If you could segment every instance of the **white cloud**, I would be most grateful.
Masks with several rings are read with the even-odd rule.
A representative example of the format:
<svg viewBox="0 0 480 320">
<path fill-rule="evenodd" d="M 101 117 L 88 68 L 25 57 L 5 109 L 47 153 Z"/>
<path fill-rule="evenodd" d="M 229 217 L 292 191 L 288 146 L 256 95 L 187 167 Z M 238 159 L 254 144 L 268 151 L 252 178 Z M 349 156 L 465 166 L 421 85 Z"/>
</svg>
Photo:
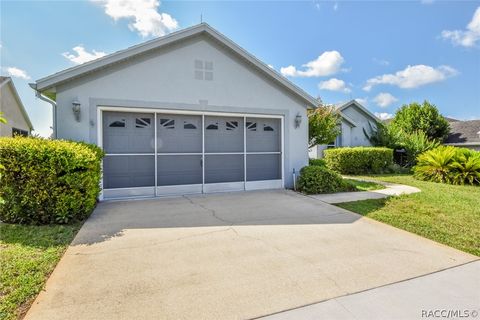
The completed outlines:
<svg viewBox="0 0 480 320">
<path fill-rule="evenodd" d="M 480 7 L 478 7 L 475 12 L 472 19 L 467 26 L 465 30 L 446 30 L 442 31 L 441 36 L 443 38 L 451 41 L 454 45 L 458 45 L 466 47 L 471 47 L 475 46 L 480 39 Z"/>
<path fill-rule="evenodd" d="M 328 79 L 330 80 L 320 82 L 318 86 L 320 90 L 339 91 L 346 93 L 352 92 L 351 91 L 351 89 L 347 87 L 345 82 L 342 80 L 334 78 Z"/>
<path fill-rule="evenodd" d="M 355 98 L 356 101 L 363 106 L 367 106 L 368 104 L 368 98 L 366 97 L 364 98 Z"/>
<path fill-rule="evenodd" d="M 106 54 L 105 52 L 101 52 L 94 50 L 91 51 L 93 52 L 87 52 L 84 47 L 80 45 L 73 48 L 74 53 L 66 52 L 61 55 L 65 57 L 65 58 L 76 64 L 80 64 L 105 56 Z"/>
<path fill-rule="evenodd" d="M 280 71 L 284 76 L 299 77 L 315 77 L 328 76 L 337 73 L 340 69 L 341 65 L 344 63 L 344 59 L 338 51 L 327 51 L 322 53 L 318 58 L 314 60 L 302 65 L 305 70 L 297 70 L 295 66 L 291 65 L 286 67 L 282 67 Z"/>
<path fill-rule="evenodd" d="M 385 93 L 381 92 L 383 93 L 379 93 L 373 100 L 376 104 L 382 108 L 386 108 L 386 107 L 399 100 L 389 93 Z"/>
<path fill-rule="evenodd" d="M 20 69 L 16 67 L 6 67 L 5 69 L 8 76 L 19 78 L 26 80 L 32 79 L 31 78 L 27 73 L 25 70 Z"/>
<path fill-rule="evenodd" d="M 370 91 L 375 85 L 384 84 L 388 84 L 397 86 L 401 88 L 416 88 L 424 85 L 441 81 L 458 74 L 458 71 L 449 66 L 443 65 L 436 68 L 425 65 L 416 65 L 412 66 L 408 65 L 404 70 L 398 71 L 394 74 L 386 74 L 369 79 L 363 89 L 366 91 Z"/>
<path fill-rule="evenodd" d="M 385 120 L 393 118 L 393 114 L 382 112 L 383 113 L 375 112 L 375 116 L 381 120 Z"/>
<path fill-rule="evenodd" d="M 166 13 L 158 12 L 158 8 L 160 7 L 160 1 L 156 0 L 92 0 L 92 1 L 101 3 L 104 7 L 105 13 L 116 21 L 123 18 L 130 20 L 129 26 L 130 30 L 138 32 L 142 37 L 153 36 L 162 36 L 178 28 L 178 22 L 173 17 Z"/>
</svg>

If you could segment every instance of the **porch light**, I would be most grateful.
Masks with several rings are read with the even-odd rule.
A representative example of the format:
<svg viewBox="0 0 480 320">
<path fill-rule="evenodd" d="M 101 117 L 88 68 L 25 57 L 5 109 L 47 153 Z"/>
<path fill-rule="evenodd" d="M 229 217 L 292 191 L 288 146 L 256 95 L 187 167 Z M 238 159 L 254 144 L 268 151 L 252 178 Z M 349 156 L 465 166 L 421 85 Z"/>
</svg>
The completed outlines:
<svg viewBox="0 0 480 320">
<path fill-rule="evenodd" d="M 295 128 L 298 128 L 300 125 L 302 121 L 302 117 L 299 112 L 295 117 L 294 124 L 295 122 Z"/>
<path fill-rule="evenodd" d="M 76 121 L 79 122 L 81 122 L 80 121 L 81 107 L 80 109 L 81 103 L 79 101 L 75 100 L 72 103 L 72 110 Z"/>
</svg>

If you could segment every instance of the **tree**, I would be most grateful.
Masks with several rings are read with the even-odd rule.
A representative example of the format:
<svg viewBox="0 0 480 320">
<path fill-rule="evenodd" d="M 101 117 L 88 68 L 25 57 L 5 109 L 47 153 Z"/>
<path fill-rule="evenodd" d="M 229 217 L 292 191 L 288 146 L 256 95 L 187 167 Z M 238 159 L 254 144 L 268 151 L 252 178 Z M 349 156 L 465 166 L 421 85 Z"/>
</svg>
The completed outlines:
<svg viewBox="0 0 480 320">
<path fill-rule="evenodd" d="M 403 131 L 408 134 L 412 134 L 419 131 L 423 131 L 430 140 L 436 139 L 442 141 L 448 136 L 450 129 L 448 122 L 445 119 L 439 112 L 436 106 L 424 100 L 423 104 L 416 103 L 412 103 L 408 105 L 403 105 L 396 113 L 391 123 L 392 126 Z"/>
<path fill-rule="evenodd" d="M 335 139 L 340 133 L 340 128 L 339 128 L 341 121 L 339 113 L 335 109 L 334 107 L 325 106 L 321 106 L 309 111 L 308 110 L 309 131 L 309 148 L 318 145 L 327 144 L 335 140 Z"/>
</svg>

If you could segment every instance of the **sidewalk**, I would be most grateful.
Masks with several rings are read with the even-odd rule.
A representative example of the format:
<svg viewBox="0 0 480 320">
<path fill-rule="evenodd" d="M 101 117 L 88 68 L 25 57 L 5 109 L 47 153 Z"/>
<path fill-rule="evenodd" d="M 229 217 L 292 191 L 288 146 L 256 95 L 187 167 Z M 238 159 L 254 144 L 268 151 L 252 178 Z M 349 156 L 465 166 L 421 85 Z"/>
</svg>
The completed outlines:
<svg viewBox="0 0 480 320">
<path fill-rule="evenodd" d="M 346 320 L 421 319 L 480 319 L 480 260 L 412 279 L 372 289 L 358 293 L 344 296 L 322 302 L 261 318 L 265 320 L 284 320 L 297 319 L 310 320 L 317 319 Z"/>
<path fill-rule="evenodd" d="M 375 190 L 371 191 L 353 192 L 342 192 L 330 194 L 319 194 L 309 196 L 319 200 L 331 204 L 357 201 L 371 199 L 376 199 L 385 198 L 391 196 L 396 196 L 404 194 L 410 194 L 414 193 L 421 192 L 421 190 L 415 187 L 405 185 L 389 183 L 375 180 L 371 180 L 386 187 L 385 189 Z M 369 181 L 369 180 L 359 179 L 357 180 Z M 356 179 L 351 177 L 345 177 L 351 179 Z"/>
</svg>

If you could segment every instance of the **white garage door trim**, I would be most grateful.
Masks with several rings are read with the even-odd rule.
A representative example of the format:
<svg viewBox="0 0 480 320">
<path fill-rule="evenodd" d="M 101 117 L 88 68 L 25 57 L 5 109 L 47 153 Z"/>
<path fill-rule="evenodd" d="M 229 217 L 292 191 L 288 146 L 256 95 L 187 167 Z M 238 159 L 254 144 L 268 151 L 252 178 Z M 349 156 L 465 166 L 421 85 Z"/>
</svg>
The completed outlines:
<svg viewBox="0 0 480 320">
<path fill-rule="evenodd" d="M 200 193 L 226 192 L 231 191 L 284 188 L 284 115 L 278 115 L 241 113 L 214 112 L 204 111 L 194 111 L 163 109 L 135 108 L 107 106 L 99 106 L 97 109 L 97 141 L 99 146 L 103 148 L 103 111 L 131 112 L 138 113 L 148 113 L 154 115 L 155 129 L 154 138 L 155 152 L 150 155 L 155 155 L 155 186 L 147 187 L 136 187 L 107 189 L 103 189 L 103 176 L 101 181 L 102 187 L 102 191 L 100 195 L 100 199 L 130 198 L 164 196 Z M 201 155 L 203 164 L 205 164 L 205 155 L 230 155 L 232 154 L 243 155 L 244 181 L 234 182 L 212 183 L 205 183 L 205 165 L 202 165 L 202 184 L 180 185 L 158 186 L 157 179 L 157 167 L 158 155 Z M 202 116 L 202 153 L 171 153 L 165 154 L 157 152 L 157 114 L 197 115 Z M 243 145 L 244 143 L 243 152 L 222 152 L 218 153 L 210 152 L 205 152 L 205 116 L 219 116 L 243 118 Z M 281 143 L 279 152 L 247 152 L 246 126 L 246 117 L 272 119 L 280 119 L 280 135 Z M 281 179 L 253 181 L 247 181 L 247 167 L 246 163 L 247 155 L 255 155 L 280 154 L 281 164 Z M 148 155 L 143 152 L 143 154 L 132 153 L 120 155 Z M 107 154 L 114 157 L 117 154 Z"/>
</svg>

